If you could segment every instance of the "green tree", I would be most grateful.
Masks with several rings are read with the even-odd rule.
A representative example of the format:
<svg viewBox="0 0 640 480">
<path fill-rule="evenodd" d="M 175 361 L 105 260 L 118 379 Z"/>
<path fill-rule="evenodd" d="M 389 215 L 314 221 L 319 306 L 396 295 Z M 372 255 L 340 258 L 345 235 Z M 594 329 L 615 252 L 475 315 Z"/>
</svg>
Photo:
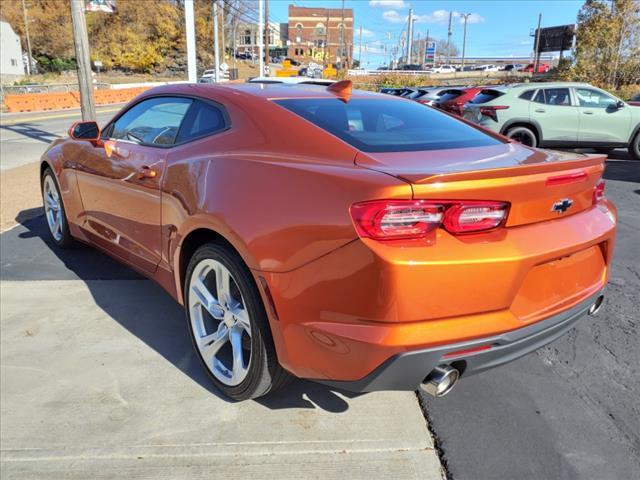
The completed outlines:
<svg viewBox="0 0 640 480">
<path fill-rule="evenodd" d="M 559 73 L 565 79 L 588 82 L 604 87 L 616 89 L 621 86 L 640 82 L 640 4 L 631 0 L 615 0 L 606 3 L 601 0 L 587 0 L 579 12 L 577 20 L 576 44 L 573 54 L 574 62 L 573 66 L 563 65 Z"/>
</svg>

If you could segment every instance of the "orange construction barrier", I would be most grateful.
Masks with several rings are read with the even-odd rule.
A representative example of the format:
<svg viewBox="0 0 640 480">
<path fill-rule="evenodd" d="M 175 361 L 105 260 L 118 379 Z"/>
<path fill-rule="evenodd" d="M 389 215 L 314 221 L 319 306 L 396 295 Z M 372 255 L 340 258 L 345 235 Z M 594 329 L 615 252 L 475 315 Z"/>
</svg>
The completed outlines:
<svg viewBox="0 0 640 480">
<path fill-rule="evenodd" d="M 65 109 L 70 108 L 78 108 L 80 105 L 80 99 L 79 92 L 68 92 L 64 93 L 42 93 L 20 94 L 9 94 L 4 96 L 4 102 L 8 112 L 24 112 Z M 128 102 L 150 87 L 138 87 L 134 88 L 107 90 L 94 90 L 94 97 L 96 105 L 103 105 Z"/>
</svg>

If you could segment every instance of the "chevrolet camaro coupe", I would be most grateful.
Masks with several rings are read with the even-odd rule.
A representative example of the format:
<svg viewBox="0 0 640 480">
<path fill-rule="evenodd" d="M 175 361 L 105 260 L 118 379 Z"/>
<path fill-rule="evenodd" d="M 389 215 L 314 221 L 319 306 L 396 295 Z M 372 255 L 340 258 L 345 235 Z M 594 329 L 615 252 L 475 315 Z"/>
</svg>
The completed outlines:
<svg viewBox="0 0 640 480">
<path fill-rule="evenodd" d="M 330 86 L 249 84 L 226 86 L 191 84 L 157 87 L 138 96 L 101 129 L 94 121 L 73 124 L 68 138 L 54 140 L 43 156 L 40 173 L 46 220 L 55 244 L 66 248 L 76 241 L 92 245 L 159 283 L 186 311 L 187 323 L 199 358 L 217 388 L 236 401 L 263 396 L 297 376 L 355 392 L 420 389 L 440 397 L 460 379 L 534 351 L 568 331 L 585 313 L 595 314 L 601 305 L 612 259 L 617 218 L 616 209 L 604 195 L 604 155 L 556 154 L 529 148 L 483 128 L 407 99 L 353 90 L 348 80 Z"/>
</svg>

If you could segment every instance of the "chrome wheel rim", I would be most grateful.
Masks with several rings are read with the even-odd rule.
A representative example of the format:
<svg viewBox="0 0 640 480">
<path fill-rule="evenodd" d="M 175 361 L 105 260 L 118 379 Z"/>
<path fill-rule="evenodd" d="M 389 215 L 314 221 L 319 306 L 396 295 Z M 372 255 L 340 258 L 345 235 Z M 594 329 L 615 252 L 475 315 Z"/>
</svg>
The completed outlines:
<svg viewBox="0 0 640 480">
<path fill-rule="evenodd" d="M 43 195 L 45 214 L 49 229 L 53 237 L 56 241 L 60 241 L 62 238 L 62 230 L 64 221 L 59 194 L 53 179 L 50 175 L 47 175 L 44 180 L 43 187 Z"/>
<path fill-rule="evenodd" d="M 194 269 L 189 282 L 188 299 L 191 326 L 197 348 L 209 371 L 222 383 L 229 386 L 236 386 L 246 378 L 251 360 L 251 327 L 249 314 L 237 283 L 228 269 L 221 262 L 211 259 L 206 259 L 199 262 Z"/>
</svg>

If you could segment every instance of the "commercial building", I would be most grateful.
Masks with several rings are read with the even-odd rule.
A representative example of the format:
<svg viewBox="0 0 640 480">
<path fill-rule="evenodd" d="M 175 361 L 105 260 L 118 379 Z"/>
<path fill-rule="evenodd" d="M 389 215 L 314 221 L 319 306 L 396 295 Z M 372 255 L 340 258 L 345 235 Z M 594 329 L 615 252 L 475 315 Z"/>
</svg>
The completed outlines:
<svg viewBox="0 0 640 480">
<path fill-rule="evenodd" d="M 259 44 L 258 40 L 260 34 L 258 25 L 254 23 L 240 23 L 236 29 L 235 48 L 237 53 L 252 52 L 257 55 L 259 54 Z M 288 25 L 285 23 L 269 22 L 269 49 L 271 57 L 278 57 L 287 55 L 287 39 Z"/>
<path fill-rule="evenodd" d="M 288 53 L 289 57 L 302 63 L 315 62 L 321 64 L 331 63 L 336 64 L 351 65 L 353 56 L 353 29 L 354 21 L 353 10 L 349 8 L 311 8 L 288 5 L 288 30 L 289 34 Z"/>
<path fill-rule="evenodd" d="M 21 79 L 25 73 L 25 68 L 20 38 L 6 21 L 0 21 L 0 83 L 9 83 Z"/>
</svg>

